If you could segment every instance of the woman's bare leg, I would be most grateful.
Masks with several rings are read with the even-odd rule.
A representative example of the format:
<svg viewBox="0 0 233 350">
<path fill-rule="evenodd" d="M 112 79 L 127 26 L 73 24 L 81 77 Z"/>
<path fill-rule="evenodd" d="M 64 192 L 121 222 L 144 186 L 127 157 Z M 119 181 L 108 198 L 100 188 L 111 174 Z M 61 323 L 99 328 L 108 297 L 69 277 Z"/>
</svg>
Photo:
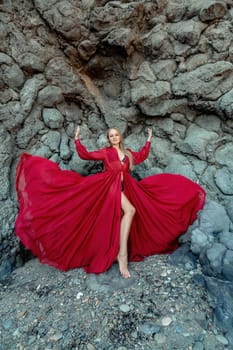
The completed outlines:
<svg viewBox="0 0 233 350">
<path fill-rule="evenodd" d="M 120 246 L 117 258 L 118 259 L 119 267 L 121 275 L 125 278 L 129 278 L 130 274 L 128 268 L 128 252 L 127 248 L 128 238 L 132 221 L 135 213 L 136 211 L 134 207 L 129 201 L 122 191 L 121 198 L 121 206 L 124 213 L 122 219 L 121 218 L 120 237 Z"/>
</svg>

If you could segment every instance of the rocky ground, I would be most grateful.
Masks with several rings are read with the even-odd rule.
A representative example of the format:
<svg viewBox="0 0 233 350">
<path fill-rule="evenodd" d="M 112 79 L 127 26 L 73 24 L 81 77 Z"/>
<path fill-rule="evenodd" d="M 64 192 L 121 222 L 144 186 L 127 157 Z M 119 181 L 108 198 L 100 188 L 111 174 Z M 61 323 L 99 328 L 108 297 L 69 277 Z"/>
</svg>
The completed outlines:
<svg viewBox="0 0 233 350">
<path fill-rule="evenodd" d="M 133 349 L 148 350 L 223 350 L 230 349 L 227 340 L 213 324 L 213 313 L 202 282 L 202 275 L 199 267 L 190 271 L 169 264 L 166 256 L 153 256 L 140 263 L 131 263 L 130 268 L 132 275 L 130 279 L 124 280 L 119 276 L 118 268 L 115 264 L 107 273 L 99 275 L 87 275 L 80 269 L 69 271 L 65 273 L 45 265 L 40 264 L 36 259 L 31 260 L 22 267 L 15 270 L 8 281 L 1 285 L 0 292 L 0 350 L 44 350 L 48 349 L 65 350 L 84 350 L 106 349 L 129 350 Z"/>
</svg>

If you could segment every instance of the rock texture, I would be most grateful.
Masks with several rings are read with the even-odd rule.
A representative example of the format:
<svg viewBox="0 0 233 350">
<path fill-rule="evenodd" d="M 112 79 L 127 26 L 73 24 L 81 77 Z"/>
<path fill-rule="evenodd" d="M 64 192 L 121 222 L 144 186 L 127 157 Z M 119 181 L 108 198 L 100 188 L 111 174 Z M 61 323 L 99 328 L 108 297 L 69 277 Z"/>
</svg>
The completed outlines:
<svg viewBox="0 0 233 350">
<path fill-rule="evenodd" d="M 14 186 L 15 167 L 22 150 L 43 156 L 58 162 L 62 169 L 70 169 L 86 174 L 99 171 L 100 165 L 81 161 L 75 153 L 73 139 L 76 126 L 82 125 L 82 138 L 89 150 L 105 145 L 105 129 L 112 126 L 118 126 L 124 134 L 126 146 L 136 149 L 145 141 L 146 127 L 152 127 L 155 135 L 150 157 L 144 164 L 135 169 L 134 176 L 138 178 L 155 173 L 167 172 L 180 173 L 198 182 L 206 189 L 209 200 L 199 219 L 186 235 L 193 254 L 199 258 L 205 274 L 213 281 L 232 283 L 233 279 L 231 268 L 233 260 L 233 139 L 233 9 L 231 0 L 183 0 L 138 1 L 72 0 L 48 0 L 20 1 L 2 0 L 0 6 L 0 188 L 0 279 L 4 280 L 14 268 L 22 265 L 25 259 L 20 246 L 14 235 L 14 223 L 17 212 L 17 204 Z"/>
</svg>

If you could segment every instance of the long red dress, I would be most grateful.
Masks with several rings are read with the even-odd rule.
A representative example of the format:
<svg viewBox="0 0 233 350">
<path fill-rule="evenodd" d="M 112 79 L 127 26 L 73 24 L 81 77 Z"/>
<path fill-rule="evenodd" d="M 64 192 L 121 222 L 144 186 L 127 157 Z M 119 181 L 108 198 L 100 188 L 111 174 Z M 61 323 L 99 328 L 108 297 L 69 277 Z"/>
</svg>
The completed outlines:
<svg viewBox="0 0 233 350">
<path fill-rule="evenodd" d="M 80 141 L 75 141 L 76 148 L 80 158 L 88 160 L 102 160 L 104 164 L 104 172 L 84 177 L 73 171 L 61 170 L 56 163 L 41 157 L 23 153 L 17 166 L 16 179 L 16 186 L 19 203 L 19 212 L 16 220 L 15 229 L 16 234 L 27 248 L 43 262 L 65 271 L 72 268 L 83 267 L 88 273 L 100 273 L 106 271 L 114 262 L 118 253 L 119 247 L 121 212 L 121 178 L 122 172 L 124 179 L 124 193 L 136 209 L 130 233 L 128 250 L 130 261 L 140 261 L 146 256 L 162 253 L 169 253 L 178 247 L 177 239 L 197 217 L 197 212 L 203 207 L 205 200 L 205 191 L 197 184 L 183 176 L 174 174 L 162 174 L 149 176 L 139 181 L 135 180 L 129 173 L 129 158 L 122 164 L 115 148 L 108 147 L 89 153 Z M 138 164 L 144 161 L 149 154 L 150 142 L 146 143 L 139 152 L 132 152 L 134 164 Z"/>
</svg>

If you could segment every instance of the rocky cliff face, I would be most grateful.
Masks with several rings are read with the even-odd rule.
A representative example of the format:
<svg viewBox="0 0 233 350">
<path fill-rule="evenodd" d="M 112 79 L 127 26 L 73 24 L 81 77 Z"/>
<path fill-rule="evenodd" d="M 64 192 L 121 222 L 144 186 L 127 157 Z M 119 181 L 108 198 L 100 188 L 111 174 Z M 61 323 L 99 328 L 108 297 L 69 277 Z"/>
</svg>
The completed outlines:
<svg viewBox="0 0 233 350">
<path fill-rule="evenodd" d="M 96 170 L 95 165 L 80 161 L 74 150 L 73 135 L 78 123 L 82 128 L 82 138 L 89 149 L 103 146 L 105 142 L 105 129 L 112 126 L 118 126 L 125 135 L 125 144 L 135 149 L 144 143 L 147 127 L 153 127 L 155 136 L 150 157 L 143 166 L 137 168 L 135 176 L 142 177 L 152 173 L 178 172 L 198 182 L 206 188 L 209 199 L 219 202 L 225 207 L 232 232 L 233 184 L 232 180 L 233 168 L 233 101 L 233 10 L 231 1 L 198 0 L 194 2 L 190 0 L 126 1 L 84 0 L 44 0 L 20 1 L 2 0 L 0 7 L 0 37 L 1 41 L 0 64 L 0 180 L 1 252 L 5 270 L 20 263 L 17 243 L 13 237 L 14 224 L 17 208 L 14 181 L 15 167 L 19 156 L 23 150 L 52 159 L 59 163 L 62 168 L 75 170 L 85 174 Z"/>
</svg>

